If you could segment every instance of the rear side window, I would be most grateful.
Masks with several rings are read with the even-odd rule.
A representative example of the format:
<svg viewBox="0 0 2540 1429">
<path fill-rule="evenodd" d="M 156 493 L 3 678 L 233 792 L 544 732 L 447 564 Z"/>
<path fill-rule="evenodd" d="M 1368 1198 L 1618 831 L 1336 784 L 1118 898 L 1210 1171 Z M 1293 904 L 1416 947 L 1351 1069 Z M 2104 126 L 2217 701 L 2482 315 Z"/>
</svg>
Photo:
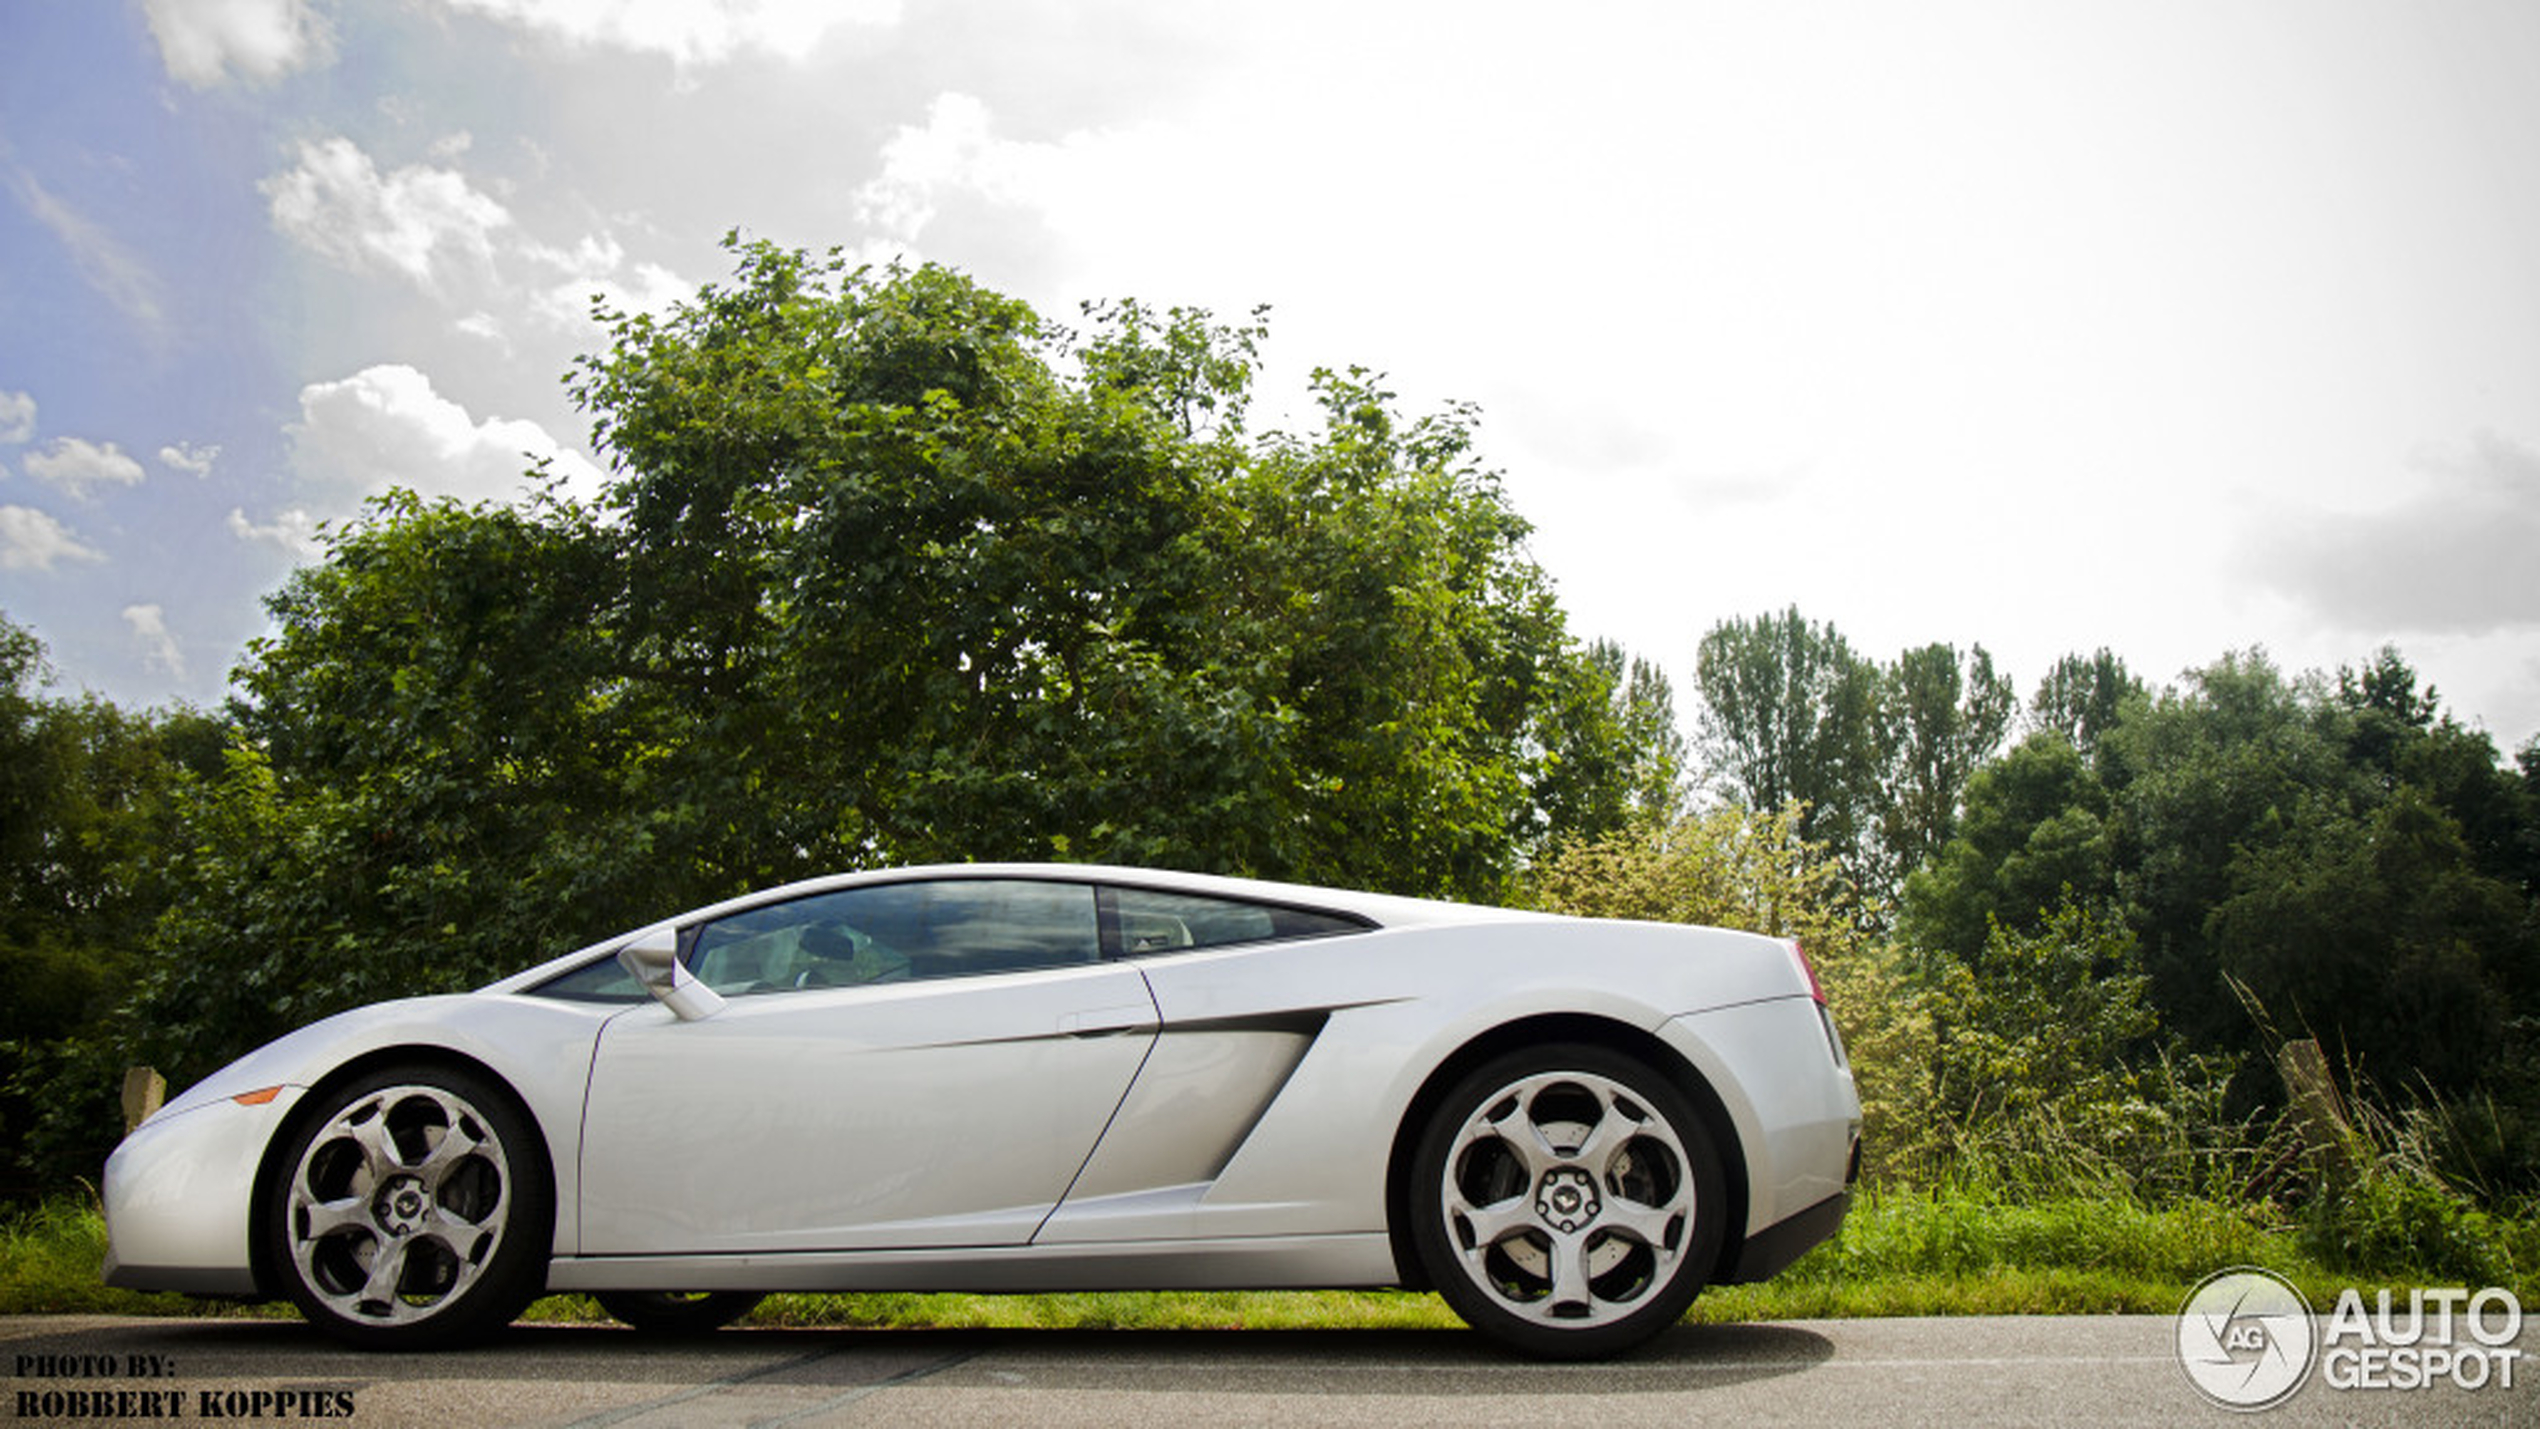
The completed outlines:
<svg viewBox="0 0 2540 1429">
<path fill-rule="evenodd" d="M 1311 938 L 1366 930 L 1372 925 L 1354 916 L 1283 905 L 1125 887 L 1105 887 L 1106 917 L 1115 923 L 1118 953 L 1131 957 L 1244 943 Z"/>
</svg>

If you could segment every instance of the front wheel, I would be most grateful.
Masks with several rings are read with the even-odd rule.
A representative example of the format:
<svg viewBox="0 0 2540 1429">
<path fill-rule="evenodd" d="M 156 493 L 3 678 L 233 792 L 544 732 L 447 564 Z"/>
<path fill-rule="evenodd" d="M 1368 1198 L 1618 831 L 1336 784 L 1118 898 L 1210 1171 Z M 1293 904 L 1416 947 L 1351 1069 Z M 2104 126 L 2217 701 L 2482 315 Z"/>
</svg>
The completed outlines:
<svg viewBox="0 0 2540 1429">
<path fill-rule="evenodd" d="M 599 1306 L 614 1318 L 639 1331 L 662 1335 L 694 1335 L 712 1332 L 742 1317 L 761 1302 L 763 1294 L 747 1292 L 607 1292 L 594 1294 Z"/>
<path fill-rule="evenodd" d="M 552 1222 L 552 1195 L 534 1126 L 505 1088 L 463 1068 L 425 1064 L 384 1068 L 325 1095 L 298 1124 L 262 1210 L 279 1280 L 308 1320 L 338 1338 L 369 1349 L 430 1349 L 480 1337 L 512 1320 L 542 1288 Z"/>
<path fill-rule="evenodd" d="M 1556 1358 L 1588 1358 L 1617 1353 L 1675 1323 L 1703 1287 L 1721 1249 L 1727 1203 L 1724 1171 L 1707 1130 L 1683 1092 L 1633 1057 L 1588 1044 L 1554 1044 L 1502 1055 L 1465 1077 L 1439 1105 L 1415 1152 L 1411 1204 L 1413 1238 L 1425 1271 L 1452 1308 L 1474 1328 L 1527 1353 Z"/>
</svg>

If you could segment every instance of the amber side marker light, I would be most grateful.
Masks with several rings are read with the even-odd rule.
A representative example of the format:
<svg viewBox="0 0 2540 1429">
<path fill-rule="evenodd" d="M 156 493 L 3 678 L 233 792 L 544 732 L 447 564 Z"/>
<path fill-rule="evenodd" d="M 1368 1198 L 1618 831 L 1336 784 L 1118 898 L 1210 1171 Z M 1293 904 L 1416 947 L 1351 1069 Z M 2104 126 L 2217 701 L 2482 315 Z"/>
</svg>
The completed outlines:
<svg viewBox="0 0 2540 1429">
<path fill-rule="evenodd" d="M 232 1100 L 240 1105 L 255 1106 L 267 1104 L 276 1098 L 283 1087 L 279 1085 L 234 1095 Z"/>
</svg>

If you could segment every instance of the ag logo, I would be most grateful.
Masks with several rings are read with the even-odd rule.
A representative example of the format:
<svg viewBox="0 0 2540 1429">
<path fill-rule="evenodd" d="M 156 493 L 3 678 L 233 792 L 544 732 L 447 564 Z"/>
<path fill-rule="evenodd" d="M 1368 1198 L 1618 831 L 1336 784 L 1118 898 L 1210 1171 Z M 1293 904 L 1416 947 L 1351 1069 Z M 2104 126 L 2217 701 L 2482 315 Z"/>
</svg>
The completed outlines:
<svg viewBox="0 0 2540 1429">
<path fill-rule="evenodd" d="M 2259 1410 L 2280 1403 L 2299 1390 L 2313 1366 L 2315 1343 L 2309 1304 L 2288 1280 L 2255 1267 L 2237 1267 L 2212 1274 L 2198 1284 L 2179 1310 L 2176 1349 L 2183 1369 L 2198 1390 L 2217 1405 L 2236 1410 Z"/>
</svg>

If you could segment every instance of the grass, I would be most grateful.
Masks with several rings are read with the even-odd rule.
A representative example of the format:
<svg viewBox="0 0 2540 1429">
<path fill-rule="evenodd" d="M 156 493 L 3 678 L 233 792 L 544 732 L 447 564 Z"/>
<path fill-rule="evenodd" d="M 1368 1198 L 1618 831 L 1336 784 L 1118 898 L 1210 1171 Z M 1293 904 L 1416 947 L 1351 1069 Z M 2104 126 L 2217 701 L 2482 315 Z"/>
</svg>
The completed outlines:
<svg viewBox="0 0 2540 1429">
<path fill-rule="evenodd" d="M 2540 1303 L 2540 1221 L 2490 1217 L 2481 1222 L 2487 1252 L 2474 1265 L 2495 1274 L 2463 1277 L 2454 1263 L 2374 1264 L 2366 1277 L 2322 1262 L 2317 1236 L 2268 1207 L 2235 1208 L 2198 1201 L 2151 1209 L 2112 1194 L 2011 1201 L 1976 1190 L 1880 1191 L 1864 1191 L 1841 1234 L 1765 1285 L 1713 1287 L 1696 1302 L 1693 1319 L 1708 1322 L 1909 1315 L 2173 1313 L 2204 1275 L 2230 1265 L 2260 1265 L 2288 1276 L 2324 1311 L 2342 1289 L 2502 1283 L 2527 1304 Z M 1174 1292 L 1014 1296 L 878 1294 L 774 1296 L 752 1314 L 752 1324 L 900 1328 L 1074 1328 L 1185 1329 L 1448 1328 L 1459 1323 L 1435 1296 L 1405 1292 Z M 0 1220 L 0 1313 L 277 1314 L 288 1311 L 109 1289 L 97 1280 L 105 1246 L 103 1222 L 86 1200 L 64 1198 Z M 532 1307 L 530 1319 L 572 1322 L 606 1318 L 586 1296 L 553 1296 Z"/>
<path fill-rule="evenodd" d="M 174 1315 L 204 1313 L 204 1303 L 180 1294 L 135 1292 L 104 1287 L 99 1277 L 106 1246 L 103 1222 L 98 1212 L 83 1200 L 64 1198 L 12 1213 L 0 1222 L 0 1314 L 83 1313 Z"/>
</svg>

